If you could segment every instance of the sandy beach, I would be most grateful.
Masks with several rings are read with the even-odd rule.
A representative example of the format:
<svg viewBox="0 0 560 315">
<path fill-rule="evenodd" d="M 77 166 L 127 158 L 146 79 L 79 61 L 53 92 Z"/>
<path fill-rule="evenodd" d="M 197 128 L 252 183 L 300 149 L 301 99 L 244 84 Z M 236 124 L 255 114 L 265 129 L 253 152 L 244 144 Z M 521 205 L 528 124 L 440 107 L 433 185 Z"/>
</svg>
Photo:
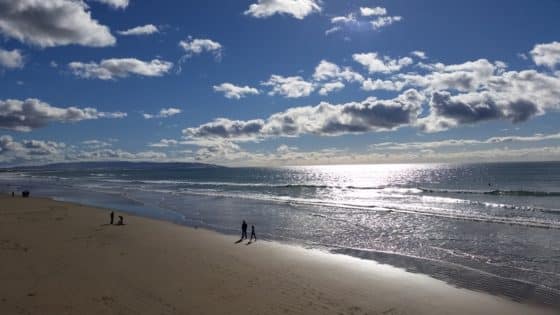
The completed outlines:
<svg viewBox="0 0 560 315">
<path fill-rule="evenodd" d="M 125 215 L 125 226 L 108 225 L 109 210 L 38 198 L 25 199 L 0 196 L 0 314 L 369 314 L 559 314 L 556 310 L 518 303 L 502 297 L 461 289 L 423 275 L 407 273 L 403 270 L 365 260 L 261 240 L 248 245 L 246 241 L 236 244 L 236 237 L 144 218 Z"/>
</svg>

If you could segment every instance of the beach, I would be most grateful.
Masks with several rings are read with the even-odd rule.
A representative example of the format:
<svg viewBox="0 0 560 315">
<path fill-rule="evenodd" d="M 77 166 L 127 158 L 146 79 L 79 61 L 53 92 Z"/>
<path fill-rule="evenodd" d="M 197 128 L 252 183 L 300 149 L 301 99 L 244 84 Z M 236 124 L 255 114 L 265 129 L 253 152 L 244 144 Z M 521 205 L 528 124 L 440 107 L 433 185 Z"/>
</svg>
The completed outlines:
<svg viewBox="0 0 560 315">
<path fill-rule="evenodd" d="M 110 210 L 54 201 L 49 199 L 2 196 L 0 200 L 0 314 L 287 314 L 557 314 L 557 310 L 515 302 L 503 297 L 457 288 L 438 280 L 371 261 L 278 243 L 260 240 L 247 245 L 247 241 L 236 244 L 238 237 L 125 214 L 124 226 L 108 225 Z"/>
</svg>

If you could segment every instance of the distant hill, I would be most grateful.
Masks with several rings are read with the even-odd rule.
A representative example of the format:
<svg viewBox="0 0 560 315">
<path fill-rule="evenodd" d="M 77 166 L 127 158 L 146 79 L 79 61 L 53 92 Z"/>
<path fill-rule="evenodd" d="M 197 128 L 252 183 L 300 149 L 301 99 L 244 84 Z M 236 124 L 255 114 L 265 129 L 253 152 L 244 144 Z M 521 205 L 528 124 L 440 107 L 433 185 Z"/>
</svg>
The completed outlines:
<svg viewBox="0 0 560 315">
<path fill-rule="evenodd" d="M 101 161 L 99 162 L 80 162 L 58 163 L 36 166 L 31 166 L 11 167 L 6 169 L 17 171 L 45 171 L 62 170 L 66 171 L 71 170 L 142 170 L 148 169 L 152 170 L 157 169 L 189 169 L 212 168 L 223 168 L 220 166 L 211 164 L 199 163 L 167 162 L 139 162 L 117 161 Z"/>
</svg>

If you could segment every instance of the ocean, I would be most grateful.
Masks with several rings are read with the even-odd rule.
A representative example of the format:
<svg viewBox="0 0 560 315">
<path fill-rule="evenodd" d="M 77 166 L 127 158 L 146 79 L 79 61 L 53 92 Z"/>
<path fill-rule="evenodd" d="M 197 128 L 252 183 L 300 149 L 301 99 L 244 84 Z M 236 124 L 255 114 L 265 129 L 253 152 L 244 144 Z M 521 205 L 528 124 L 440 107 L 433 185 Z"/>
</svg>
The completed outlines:
<svg viewBox="0 0 560 315">
<path fill-rule="evenodd" d="M 34 196 L 46 196 L 65 201 L 72 201 L 169 221 L 189 226 L 205 228 L 232 235 L 234 241 L 239 234 L 242 219 L 255 226 L 258 239 L 275 240 L 376 261 L 432 276 L 458 286 L 505 296 L 515 300 L 560 305 L 560 162 L 533 162 L 529 163 L 336 165 L 266 168 L 193 168 L 165 167 L 138 169 L 44 170 L 0 173 L 0 185 L 5 193 L 29 188 Z"/>
</svg>

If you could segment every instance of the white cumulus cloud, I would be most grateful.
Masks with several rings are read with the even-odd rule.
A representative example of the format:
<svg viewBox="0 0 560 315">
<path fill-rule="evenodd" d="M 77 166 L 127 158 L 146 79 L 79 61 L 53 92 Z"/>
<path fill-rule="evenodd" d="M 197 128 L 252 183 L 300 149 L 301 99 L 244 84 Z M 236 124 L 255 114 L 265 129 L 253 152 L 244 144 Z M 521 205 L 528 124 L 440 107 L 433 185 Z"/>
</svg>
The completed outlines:
<svg viewBox="0 0 560 315">
<path fill-rule="evenodd" d="M 221 44 L 217 42 L 210 39 L 201 39 L 193 38 L 190 36 L 185 40 L 179 41 L 179 45 L 186 53 L 185 57 L 189 58 L 195 55 L 198 55 L 205 52 L 212 53 L 217 59 L 221 58 L 223 48 Z"/>
<path fill-rule="evenodd" d="M 94 62 L 82 63 L 84 62 L 73 62 L 69 63 L 69 67 L 73 74 L 82 78 L 107 80 L 127 77 L 132 74 L 142 76 L 155 77 L 162 76 L 168 73 L 173 66 L 173 63 L 157 59 L 149 61 L 143 61 L 133 58 L 114 58 L 110 59 L 105 59 L 98 63 Z"/>
<path fill-rule="evenodd" d="M 322 11 L 320 1 L 316 0 L 258 0 L 258 2 L 250 5 L 249 9 L 244 12 L 245 15 L 250 15 L 257 18 L 265 18 L 277 14 L 285 14 L 290 15 L 297 19 L 302 19 L 312 13 Z"/>
<path fill-rule="evenodd" d="M 316 87 L 312 82 L 308 82 L 304 80 L 301 76 L 297 76 L 285 77 L 278 75 L 271 75 L 268 81 L 261 83 L 264 86 L 269 86 L 273 88 L 269 93 L 269 95 L 280 95 L 289 98 L 298 98 L 308 96 L 314 91 Z"/>
<path fill-rule="evenodd" d="M 8 50 L 4 50 L 0 48 L 0 68 L 4 67 L 5 68 L 11 69 L 18 68 L 22 68 L 24 65 L 24 58 L 20 51 L 16 49 L 10 51 Z"/>
<path fill-rule="evenodd" d="M 240 99 L 249 95 L 256 95 L 260 94 L 259 90 L 255 88 L 247 86 L 237 86 L 228 82 L 213 86 L 214 91 L 224 93 L 225 98 L 234 99 Z"/>
<path fill-rule="evenodd" d="M 183 111 L 180 109 L 170 107 L 172 108 L 164 108 L 160 110 L 157 114 L 143 114 L 144 119 L 163 118 L 167 118 L 181 113 Z"/>
<path fill-rule="evenodd" d="M 387 56 L 382 57 L 378 53 L 373 52 L 369 53 L 363 53 L 353 54 L 352 56 L 354 60 L 362 65 L 367 68 L 370 73 L 380 72 L 383 73 L 389 73 L 399 71 L 404 67 L 411 65 L 414 61 L 409 57 L 403 57 L 398 59 L 394 59 Z"/>
<path fill-rule="evenodd" d="M 156 25 L 150 24 L 146 24 L 148 25 L 139 26 L 126 30 L 117 31 L 118 34 L 125 36 L 136 36 L 149 35 L 160 32 Z"/>
<path fill-rule="evenodd" d="M 427 59 L 427 56 L 425 52 L 424 51 L 416 50 L 417 51 L 412 51 L 411 54 L 412 55 L 420 59 Z"/>
<path fill-rule="evenodd" d="M 371 24 L 374 30 L 376 30 L 393 24 L 402 20 L 402 16 L 381 16 L 371 21 Z"/>
<path fill-rule="evenodd" d="M 122 9 L 126 8 L 129 4 L 129 0 L 94 0 L 108 5 L 114 8 L 118 9 Z"/>
<path fill-rule="evenodd" d="M 554 68 L 555 66 L 560 64 L 560 42 L 550 42 L 552 43 L 541 44 L 535 45 L 533 49 L 530 53 L 535 63 L 540 66 L 545 66 L 550 68 Z"/>
<path fill-rule="evenodd" d="M 330 82 L 323 84 L 318 93 L 321 95 L 327 95 L 331 93 L 332 92 L 334 92 L 342 90 L 345 86 L 345 84 L 341 82 L 337 81 L 333 82 Z"/>
<path fill-rule="evenodd" d="M 361 7 L 360 10 L 360 14 L 363 16 L 382 16 L 387 15 L 387 11 L 385 8 L 381 7 Z"/>
<path fill-rule="evenodd" d="M 347 81 L 348 82 L 360 82 L 364 80 L 363 76 L 358 73 L 353 71 L 350 67 L 346 67 L 342 68 L 335 64 L 326 60 L 322 60 L 316 67 L 313 76 L 314 80 L 321 81 L 334 79 Z"/>
</svg>

